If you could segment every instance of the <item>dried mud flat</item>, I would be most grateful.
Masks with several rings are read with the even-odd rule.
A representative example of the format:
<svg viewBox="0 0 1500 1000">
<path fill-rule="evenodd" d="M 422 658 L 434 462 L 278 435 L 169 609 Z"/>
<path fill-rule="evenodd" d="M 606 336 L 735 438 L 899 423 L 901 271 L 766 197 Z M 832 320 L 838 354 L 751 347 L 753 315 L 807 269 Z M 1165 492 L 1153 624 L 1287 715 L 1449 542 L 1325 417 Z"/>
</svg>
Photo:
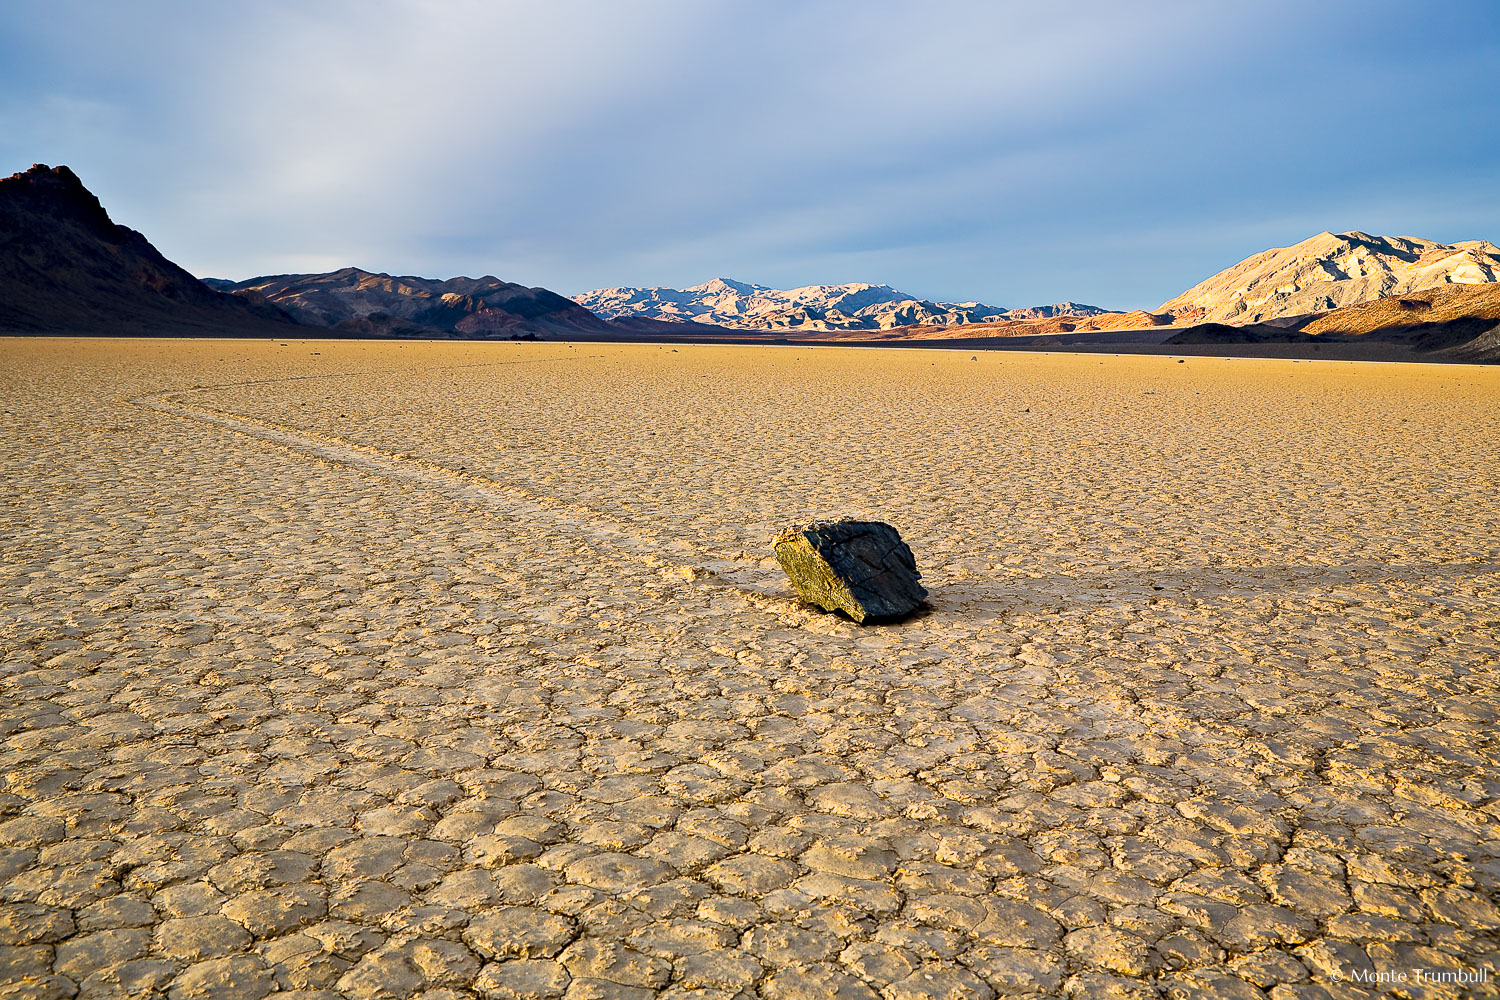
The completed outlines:
<svg viewBox="0 0 1500 1000">
<path fill-rule="evenodd" d="M 1407 976 L 1375 988 L 1397 996 L 1497 996 L 1494 982 L 1454 987 L 1418 975 L 1500 967 L 1500 665 L 1500 369 L 769 347 L 4 340 L 0 596 L 0 997 L 702 998 L 1365 997 L 1359 975 Z M 901 526 L 933 594 L 931 613 L 899 626 L 866 629 L 798 606 L 769 553 L 774 527 L 820 514 L 881 518 Z"/>
</svg>

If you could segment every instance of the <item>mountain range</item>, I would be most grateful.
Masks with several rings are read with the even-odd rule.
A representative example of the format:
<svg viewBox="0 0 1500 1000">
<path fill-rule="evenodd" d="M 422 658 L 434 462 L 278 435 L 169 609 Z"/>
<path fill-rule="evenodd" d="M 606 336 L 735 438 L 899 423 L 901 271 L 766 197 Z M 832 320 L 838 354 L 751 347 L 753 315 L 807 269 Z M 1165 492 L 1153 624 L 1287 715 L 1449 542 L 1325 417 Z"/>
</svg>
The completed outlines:
<svg viewBox="0 0 1500 1000">
<path fill-rule="evenodd" d="M 0 181 L 0 332 L 23 334 L 408 337 L 483 339 L 524 338 L 878 342 L 940 340 L 997 346 L 1169 348 L 1179 345 L 1314 345 L 1364 345 L 1466 360 L 1500 360 L 1500 248 L 1484 240 L 1453 243 L 1352 232 L 1319 234 L 1292 246 L 1257 253 L 1168 301 L 1155 312 L 1114 312 L 1070 302 L 1019 309 L 918 299 L 878 284 L 811 285 L 782 290 L 720 278 L 691 288 L 614 288 L 585 293 L 575 301 L 548 290 L 507 282 L 495 277 L 435 279 L 378 273 L 350 267 L 323 274 L 274 275 L 239 281 L 196 278 L 158 252 L 142 234 L 114 223 L 98 200 L 67 167 L 38 165 Z"/>
<path fill-rule="evenodd" d="M 567 298 L 546 289 L 507 282 L 488 275 L 479 278 L 459 277 L 444 280 L 374 273 L 349 266 L 331 273 L 264 276 L 236 282 L 219 279 L 204 279 L 216 289 L 255 303 L 271 303 L 309 326 L 326 327 L 346 335 L 367 337 L 392 336 L 486 339 L 517 337 L 596 335 L 608 332 L 608 325 L 596 315 Z"/>
<path fill-rule="evenodd" d="M 1090 316 L 1105 313 L 1104 309 L 1071 302 L 1012 310 L 976 302 L 951 303 L 920 299 L 883 284 L 854 283 L 809 285 L 788 289 L 777 289 L 721 277 L 683 289 L 663 287 L 620 287 L 599 289 L 574 296 L 578 303 L 606 319 L 642 318 L 666 322 L 695 322 L 736 330 L 813 332 L 856 331 L 886 331 L 910 326 L 961 325 L 1011 319 L 1031 319 L 1058 316 Z"/>
</svg>

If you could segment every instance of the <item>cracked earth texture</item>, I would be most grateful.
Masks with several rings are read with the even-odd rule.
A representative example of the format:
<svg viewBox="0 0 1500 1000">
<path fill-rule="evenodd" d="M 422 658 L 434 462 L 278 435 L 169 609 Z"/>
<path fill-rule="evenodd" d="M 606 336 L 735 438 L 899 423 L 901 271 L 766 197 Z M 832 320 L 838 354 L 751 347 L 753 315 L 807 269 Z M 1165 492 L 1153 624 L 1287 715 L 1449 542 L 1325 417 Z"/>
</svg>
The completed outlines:
<svg viewBox="0 0 1500 1000">
<path fill-rule="evenodd" d="M 0 998 L 342 998 L 987 1000 L 993 996 L 1208 997 L 1498 996 L 1494 984 L 1356 983 L 1358 974 L 1500 966 L 1500 676 L 1500 368 L 758 347 L 4 340 L 4 350 L 0 647 Z M 820 515 L 882 518 L 901 528 L 932 592 L 930 613 L 899 625 L 866 628 L 799 606 L 769 552 L 775 528 Z"/>
</svg>

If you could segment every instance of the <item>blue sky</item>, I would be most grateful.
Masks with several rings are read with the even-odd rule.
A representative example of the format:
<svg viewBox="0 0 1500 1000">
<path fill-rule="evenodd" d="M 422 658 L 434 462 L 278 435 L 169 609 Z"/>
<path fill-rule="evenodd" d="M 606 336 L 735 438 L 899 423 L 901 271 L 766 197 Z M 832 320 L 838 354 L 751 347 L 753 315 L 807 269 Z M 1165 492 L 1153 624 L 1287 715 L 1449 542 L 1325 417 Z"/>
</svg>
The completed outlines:
<svg viewBox="0 0 1500 1000">
<path fill-rule="evenodd" d="M 1326 230 L 1500 241 L 1500 4 L 1359 2 L 995 3 L 566 2 L 131 2 L 7 1 L 0 9 L 0 174 L 41 162 L 72 165 L 119 222 L 141 230 L 167 255 L 200 275 L 236 277 L 347 266 L 442 277 L 487 273 L 568 293 L 609 285 L 688 285 L 721 275 L 778 286 L 859 280 L 889 283 L 919 296 L 1016 306 L 1069 299 L 1120 308 L 1151 307 L 1248 254 Z"/>
</svg>

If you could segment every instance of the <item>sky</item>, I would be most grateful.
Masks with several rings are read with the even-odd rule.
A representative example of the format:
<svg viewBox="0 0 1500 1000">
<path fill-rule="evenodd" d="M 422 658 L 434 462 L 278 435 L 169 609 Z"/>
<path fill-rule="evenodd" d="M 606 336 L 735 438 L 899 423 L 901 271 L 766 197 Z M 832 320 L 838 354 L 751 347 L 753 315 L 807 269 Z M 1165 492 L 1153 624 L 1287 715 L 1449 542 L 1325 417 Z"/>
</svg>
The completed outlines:
<svg viewBox="0 0 1500 1000">
<path fill-rule="evenodd" d="M 1247 255 L 1326 231 L 1500 241 L 1500 3 L 1352 2 L 834 2 L 612 0 L 203 3 L 5 0 L 0 12 L 0 175 L 41 163 L 70 165 L 119 222 L 144 232 L 162 252 L 197 275 L 236 278 L 347 267 L 434 277 L 489 274 L 570 294 L 615 285 L 689 286 L 720 275 L 777 287 L 855 281 L 886 283 L 923 298 L 1017 306 L 1069 300 L 1117 308 L 1150 308 Z"/>
</svg>

